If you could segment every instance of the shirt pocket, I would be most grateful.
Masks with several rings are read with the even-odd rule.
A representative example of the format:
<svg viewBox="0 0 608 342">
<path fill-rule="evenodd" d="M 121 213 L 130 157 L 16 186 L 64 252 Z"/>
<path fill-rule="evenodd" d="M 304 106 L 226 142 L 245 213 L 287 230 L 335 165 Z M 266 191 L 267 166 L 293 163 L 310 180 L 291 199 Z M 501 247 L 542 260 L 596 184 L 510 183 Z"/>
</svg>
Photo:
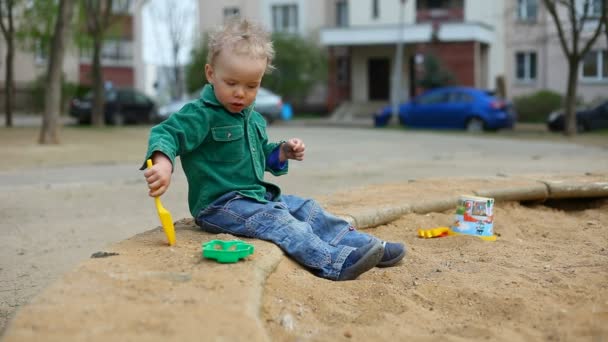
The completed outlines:
<svg viewBox="0 0 608 342">
<path fill-rule="evenodd" d="M 257 135 L 258 140 L 262 143 L 266 140 L 267 140 L 267 136 L 266 134 L 265 127 L 262 125 L 258 123 L 256 123 L 254 124 Z"/>
<path fill-rule="evenodd" d="M 213 127 L 211 130 L 211 140 L 206 154 L 209 160 L 217 162 L 235 162 L 243 159 L 244 155 L 244 131 L 242 126 L 235 125 L 233 126 Z"/>
</svg>

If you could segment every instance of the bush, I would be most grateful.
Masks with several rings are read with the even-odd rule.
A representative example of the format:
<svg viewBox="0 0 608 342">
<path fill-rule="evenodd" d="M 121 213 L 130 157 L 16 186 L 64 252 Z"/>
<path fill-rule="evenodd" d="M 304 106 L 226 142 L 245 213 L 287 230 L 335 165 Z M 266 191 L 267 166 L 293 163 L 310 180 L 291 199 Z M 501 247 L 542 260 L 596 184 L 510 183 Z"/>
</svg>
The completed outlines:
<svg viewBox="0 0 608 342">
<path fill-rule="evenodd" d="M 323 49 L 312 41 L 297 36 L 275 33 L 272 38 L 277 56 L 273 62 L 276 68 L 273 72 L 264 76 L 262 86 L 282 96 L 285 102 L 300 103 L 309 93 L 315 84 L 326 81 L 327 75 L 327 59 Z M 208 51 L 207 43 L 209 38 L 205 36 L 200 42 L 197 48 L 193 50 L 191 61 L 186 67 L 186 81 L 188 92 L 192 92 L 202 87 L 206 82 L 204 70 Z"/>
<path fill-rule="evenodd" d="M 549 114 L 550 113 L 562 107 L 563 101 L 563 96 L 559 93 L 548 90 L 542 90 L 531 94 L 515 97 L 513 101 L 514 102 L 514 106 L 518 116 L 518 121 L 523 122 L 544 122 Z"/>
<path fill-rule="evenodd" d="M 273 72 L 265 76 L 262 84 L 269 89 L 280 95 L 288 102 L 294 103 L 303 102 L 315 85 L 327 79 L 327 58 L 323 49 L 317 45 L 314 41 L 297 36 L 287 34 L 275 33 L 272 37 L 276 54 L 275 60 L 273 62 L 276 68 Z"/>
<path fill-rule="evenodd" d="M 424 59 L 424 70 L 423 77 L 418 81 L 418 85 L 419 85 L 427 90 L 447 86 L 451 84 L 454 79 L 454 75 L 444 68 L 441 64 L 438 58 L 431 54 L 427 54 Z"/>
<path fill-rule="evenodd" d="M 187 93 L 192 93 L 203 87 L 207 82 L 204 69 L 206 62 L 208 51 L 208 37 L 205 35 L 201 41 L 199 41 L 199 45 L 192 51 L 190 63 L 185 66 L 185 76 Z"/>
</svg>

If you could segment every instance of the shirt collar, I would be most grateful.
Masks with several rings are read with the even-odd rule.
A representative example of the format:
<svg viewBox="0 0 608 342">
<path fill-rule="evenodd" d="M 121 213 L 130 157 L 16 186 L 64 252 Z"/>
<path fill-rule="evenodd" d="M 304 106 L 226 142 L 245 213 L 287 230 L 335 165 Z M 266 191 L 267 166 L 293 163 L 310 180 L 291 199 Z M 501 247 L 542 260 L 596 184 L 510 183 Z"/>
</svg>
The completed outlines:
<svg viewBox="0 0 608 342">
<path fill-rule="evenodd" d="M 202 98 L 203 102 L 209 105 L 216 106 L 222 106 L 221 104 L 216 97 L 214 92 L 213 85 L 209 84 L 206 84 L 200 94 L 201 99 Z"/>
</svg>

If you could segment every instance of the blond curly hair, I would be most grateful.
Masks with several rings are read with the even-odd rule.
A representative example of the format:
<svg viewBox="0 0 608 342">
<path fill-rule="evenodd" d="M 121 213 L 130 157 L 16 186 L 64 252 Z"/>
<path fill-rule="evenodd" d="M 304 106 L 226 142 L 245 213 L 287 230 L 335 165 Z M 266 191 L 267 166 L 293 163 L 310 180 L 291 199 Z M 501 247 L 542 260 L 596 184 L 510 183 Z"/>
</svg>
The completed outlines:
<svg viewBox="0 0 608 342">
<path fill-rule="evenodd" d="M 243 55 L 258 59 L 267 59 L 266 74 L 275 69 L 272 63 L 275 53 L 273 44 L 270 38 L 270 34 L 259 24 L 250 21 L 246 19 L 236 19 L 216 29 L 209 35 L 208 48 L 207 63 L 213 66 L 216 59 L 221 51 L 230 51 L 239 55 Z"/>
</svg>

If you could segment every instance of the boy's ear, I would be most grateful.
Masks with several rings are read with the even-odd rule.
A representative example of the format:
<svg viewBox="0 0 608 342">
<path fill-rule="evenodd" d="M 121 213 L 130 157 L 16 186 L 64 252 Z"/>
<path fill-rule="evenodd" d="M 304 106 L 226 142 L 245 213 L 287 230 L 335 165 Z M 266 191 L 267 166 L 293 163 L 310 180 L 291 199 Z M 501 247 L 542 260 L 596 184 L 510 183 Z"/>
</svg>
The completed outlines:
<svg viewBox="0 0 608 342">
<path fill-rule="evenodd" d="M 210 64 L 206 64 L 205 67 L 205 74 L 207 81 L 211 84 L 215 83 L 214 82 L 214 72 L 213 68 Z"/>
</svg>

